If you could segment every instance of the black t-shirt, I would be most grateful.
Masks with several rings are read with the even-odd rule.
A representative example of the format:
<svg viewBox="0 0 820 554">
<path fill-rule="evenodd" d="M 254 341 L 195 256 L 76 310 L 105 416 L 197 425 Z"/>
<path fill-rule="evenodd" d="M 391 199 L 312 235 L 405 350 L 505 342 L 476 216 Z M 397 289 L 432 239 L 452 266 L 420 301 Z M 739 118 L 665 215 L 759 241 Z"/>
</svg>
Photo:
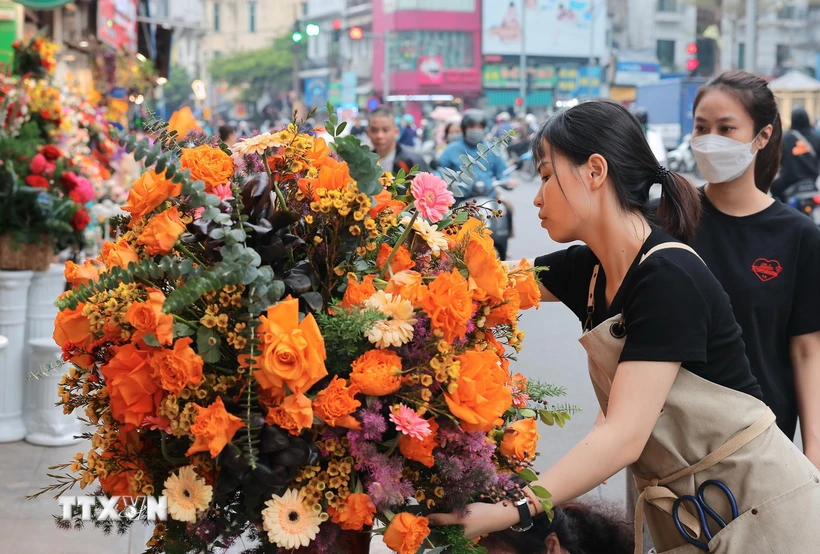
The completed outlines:
<svg viewBox="0 0 820 554">
<path fill-rule="evenodd" d="M 744 217 L 733 217 L 718 211 L 702 193 L 704 211 L 694 247 L 723 286 L 731 300 L 735 316 L 743 331 L 743 339 L 751 368 L 763 391 L 764 399 L 777 416 L 777 423 L 787 436 L 793 437 L 796 428 L 797 410 L 793 367 L 790 358 L 790 338 L 820 330 L 820 231 L 810 218 L 777 201 L 759 213 Z"/>
<path fill-rule="evenodd" d="M 793 129 L 784 133 L 782 145 L 782 159 L 780 171 L 773 183 L 771 189 L 773 196 L 784 201 L 784 194 L 787 188 L 801 181 L 815 182 L 820 172 L 820 150 L 820 136 L 811 129 L 803 129 L 799 131 L 800 139 Z"/>
<path fill-rule="evenodd" d="M 594 293 L 595 303 L 594 326 L 619 313 L 623 314 L 627 338 L 619 361 L 661 361 L 680 362 L 689 371 L 712 382 L 762 399 L 762 393 L 751 371 L 745 355 L 740 328 L 734 318 L 728 296 L 703 262 L 690 252 L 680 249 L 666 249 L 656 252 L 639 265 L 641 256 L 656 245 L 676 240 L 661 230 L 654 228 L 628 272 L 610 307 L 606 308 L 606 277 L 601 265 Z M 538 274 L 542 284 L 577 315 L 582 324 L 586 319 L 589 286 L 594 267 L 600 261 L 585 244 L 536 258 L 535 265 L 550 268 Z"/>
</svg>

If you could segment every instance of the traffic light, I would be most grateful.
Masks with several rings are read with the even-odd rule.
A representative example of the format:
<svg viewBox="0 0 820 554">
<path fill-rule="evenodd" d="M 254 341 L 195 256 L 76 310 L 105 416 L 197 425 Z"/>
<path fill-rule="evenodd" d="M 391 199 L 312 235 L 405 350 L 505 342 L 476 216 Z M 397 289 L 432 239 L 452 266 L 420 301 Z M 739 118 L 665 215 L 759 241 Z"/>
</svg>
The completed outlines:
<svg viewBox="0 0 820 554">
<path fill-rule="evenodd" d="M 714 38 L 698 38 L 696 44 L 698 65 L 696 69 L 698 74 L 702 76 L 710 76 L 714 74 L 716 70 L 717 60 L 717 44 Z"/>
<path fill-rule="evenodd" d="M 695 58 L 691 58 L 693 59 L 689 59 L 686 63 L 686 68 L 691 72 L 696 72 L 700 64 L 698 60 Z"/>
<path fill-rule="evenodd" d="M 320 28 L 318 24 L 312 23 L 308 23 L 305 28 L 305 33 L 306 31 L 307 36 L 312 37 L 318 36 L 320 33 Z"/>
<path fill-rule="evenodd" d="M 332 40 L 337 43 L 340 39 L 342 26 L 342 19 L 335 19 L 332 23 L 332 28 L 333 30 L 332 35 Z"/>
<path fill-rule="evenodd" d="M 534 71 L 530 70 L 528 70 L 526 74 L 526 89 L 527 93 L 528 93 L 532 92 L 533 88 L 534 80 L 535 76 Z"/>
<path fill-rule="evenodd" d="M 697 43 L 688 43 L 685 50 L 688 55 L 696 55 L 698 52 L 698 48 Z"/>
<path fill-rule="evenodd" d="M 303 35 L 297 21 L 293 24 L 292 39 L 293 43 L 298 43 L 302 41 L 303 37 Z"/>
<path fill-rule="evenodd" d="M 515 100 L 515 104 L 518 106 L 522 106 L 523 104 L 523 98 L 521 97 L 517 97 Z"/>
<path fill-rule="evenodd" d="M 690 76 L 694 76 L 697 70 L 700 63 L 697 57 L 698 53 L 698 44 L 695 42 L 691 43 L 688 43 L 685 49 L 686 54 L 691 57 L 687 60 L 685 65 L 687 70 L 690 72 Z"/>
<path fill-rule="evenodd" d="M 351 27 L 349 30 L 349 37 L 354 40 L 361 40 L 363 37 L 363 31 L 361 27 Z"/>
</svg>

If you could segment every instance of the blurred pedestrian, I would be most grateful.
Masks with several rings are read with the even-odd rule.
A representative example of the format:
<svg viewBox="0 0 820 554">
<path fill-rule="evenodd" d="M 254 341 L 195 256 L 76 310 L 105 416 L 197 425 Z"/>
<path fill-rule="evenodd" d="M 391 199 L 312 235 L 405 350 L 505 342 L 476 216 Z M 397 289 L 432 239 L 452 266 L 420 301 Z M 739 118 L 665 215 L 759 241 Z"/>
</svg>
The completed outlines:
<svg viewBox="0 0 820 554">
<path fill-rule="evenodd" d="M 792 110 L 792 128 L 784 134 L 782 145 L 782 159 L 780 171 L 772 183 L 771 192 L 774 197 L 785 203 L 795 190 L 805 188 L 809 190 L 816 189 L 816 185 L 820 171 L 820 135 L 812 128 L 808 114 L 803 107 L 799 106 Z"/>
<path fill-rule="evenodd" d="M 395 123 L 394 115 L 387 107 L 380 107 L 371 113 L 367 129 L 367 134 L 373 147 L 373 151 L 379 156 L 380 165 L 384 170 L 395 174 L 402 168 L 407 174 L 414 166 L 418 166 L 420 171 L 429 171 L 428 165 L 418 153 L 397 140 L 399 130 Z"/>
<path fill-rule="evenodd" d="M 233 125 L 229 125 L 221 125 L 218 130 L 219 136 L 221 141 L 229 146 L 229 147 L 237 142 L 237 133 L 236 129 Z"/>
<path fill-rule="evenodd" d="M 410 148 L 415 148 L 416 144 L 416 131 L 414 123 L 414 117 L 410 114 L 405 114 L 402 118 L 402 123 L 400 135 L 398 139 L 399 143 Z"/>
</svg>

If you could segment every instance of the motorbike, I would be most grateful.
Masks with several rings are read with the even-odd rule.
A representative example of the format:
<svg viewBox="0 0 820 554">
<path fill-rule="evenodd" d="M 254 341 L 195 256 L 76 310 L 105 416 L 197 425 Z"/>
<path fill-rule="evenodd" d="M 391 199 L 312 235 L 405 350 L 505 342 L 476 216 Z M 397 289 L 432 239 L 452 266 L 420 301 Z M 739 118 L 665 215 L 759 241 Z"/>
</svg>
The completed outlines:
<svg viewBox="0 0 820 554">
<path fill-rule="evenodd" d="M 475 203 L 478 207 L 483 208 L 480 213 L 485 220 L 491 232 L 495 250 L 501 260 L 506 260 L 509 240 L 512 234 L 512 213 L 504 201 L 500 199 L 498 193 L 492 194 L 497 189 L 512 190 L 509 180 L 505 179 L 495 180 L 489 186 L 483 181 L 476 181 L 472 187 L 465 196 L 457 199 L 455 208 L 470 202 Z M 499 213 L 501 217 L 493 217 L 489 215 L 491 211 Z M 514 166 L 505 171 L 505 177 L 513 170 Z"/>
<path fill-rule="evenodd" d="M 690 142 L 691 138 L 691 134 L 687 134 L 683 138 L 678 147 L 672 150 L 667 153 L 667 161 L 669 170 L 680 173 L 697 173 L 697 165 L 692 152 Z"/>
<path fill-rule="evenodd" d="M 820 226 L 820 192 L 815 181 L 809 180 L 803 180 L 789 187 L 784 194 L 787 204 L 810 217 L 816 225 Z"/>
<path fill-rule="evenodd" d="M 537 177 L 538 173 L 537 169 L 535 165 L 533 155 L 527 143 L 518 143 L 507 148 L 510 165 L 517 171 L 527 180 L 532 181 Z"/>
</svg>

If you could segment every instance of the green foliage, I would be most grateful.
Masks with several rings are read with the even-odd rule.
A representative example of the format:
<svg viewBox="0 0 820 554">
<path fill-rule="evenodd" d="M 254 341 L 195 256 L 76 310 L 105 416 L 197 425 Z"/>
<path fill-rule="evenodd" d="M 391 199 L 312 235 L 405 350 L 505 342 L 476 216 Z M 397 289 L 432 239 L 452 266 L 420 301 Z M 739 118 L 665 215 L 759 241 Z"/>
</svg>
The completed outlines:
<svg viewBox="0 0 820 554">
<path fill-rule="evenodd" d="M 378 310 L 344 310 L 338 307 L 333 310 L 336 315 L 331 316 L 326 313 L 316 314 L 316 318 L 325 340 L 326 351 L 334 353 L 326 361 L 326 367 L 329 373 L 345 376 L 349 374 L 351 362 L 373 346 L 368 341 L 363 334 L 372 327 L 374 323 L 384 317 Z"/>
<path fill-rule="evenodd" d="M 306 53 L 306 44 L 293 45 L 289 36 L 274 39 L 272 46 L 257 50 L 241 52 L 234 55 L 215 58 L 209 65 L 209 71 L 212 78 L 216 80 L 223 80 L 229 83 L 243 88 L 242 101 L 255 101 L 267 91 L 272 90 L 288 90 L 292 85 L 294 48 L 300 57 Z"/>
<path fill-rule="evenodd" d="M 436 549 L 430 550 L 425 550 L 428 554 L 434 552 L 439 552 L 443 554 L 487 554 L 487 549 L 475 543 L 464 535 L 464 528 L 461 526 L 438 526 L 431 529 L 431 534 L 428 540 L 432 539 L 432 543 L 446 545 Z"/>
<path fill-rule="evenodd" d="M 329 114 L 329 121 L 325 122 L 325 129 L 334 139 L 333 147 L 337 154 L 348 164 L 350 175 L 357 183 L 359 191 L 370 196 L 375 196 L 383 189 L 379 179 L 385 171 L 378 165 L 379 157 L 360 141 L 357 137 L 350 135 L 342 137 L 338 136 L 346 126 L 345 121 L 337 126 L 338 118 L 332 104 L 328 102 L 326 108 Z"/>
<path fill-rule="evenodd" d="M 191 86 L 192 78 L 185 67 L 179 66 L 172 66 L 169 72 L 168 81 L 162 88 L 166 108 L 169 113 L 173 112 L 179 109 L 183 104 L 191 99 L 193 95 Z"/>
<path fill-rule="evenodd" d="M 499 149 L 510 141 L 513 132 L 510 131 L 492 141 L 489 145 L 484 143 L 478 143 L 477 148 L 479 154 L 476 159 L 467 153 L 459 157 L 462 164 L 458 173 L 449 168 L 442 168 L 442 176 L 449 186 L 452 193 L 457 197 L 462 197 L 463 193 L 458 183 L 462 182 L 468 185 L 472 184 L 477 175 L 472 168 L 475 165 L 484 170 L 486 169 L 481 160 L 487 161 L 488 154 L 493 151 Z"/>
</svg>

